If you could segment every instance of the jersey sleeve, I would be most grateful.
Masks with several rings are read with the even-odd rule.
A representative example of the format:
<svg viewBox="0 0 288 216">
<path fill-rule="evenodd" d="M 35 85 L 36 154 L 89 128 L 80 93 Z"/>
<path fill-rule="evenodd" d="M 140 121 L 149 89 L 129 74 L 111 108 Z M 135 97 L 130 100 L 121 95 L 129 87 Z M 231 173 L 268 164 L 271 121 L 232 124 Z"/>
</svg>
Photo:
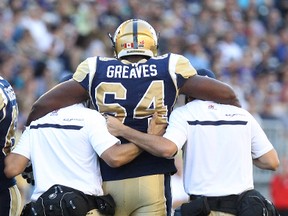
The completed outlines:
<svg viewBox="0 0 288 216">
<path fill-rule="evenodd" d="M 181 149 L 185 143 L 186 143 L 188 134 L 187 133 L 187 123 L 183 117 L 182 118 L 183 115 L 180 110 L 181 109 L 177 108 L 171 114 L 169 118 L 169 123 L 165 133 L 163 136 L 164 137 L 175 143 L 177 145 L 178 151 L 181 150 Z"/>
<path fill-rule="evenodd" d="M 252 158 L 255 159 L 256 159 L 267 153 L 269 151 L 273 149 L 273 145 L 271 143 L 263 130 L 256 120 L 251 116 L 251 126 L 252 144 L 251 142 L 252 148 L 251 150 L 252 154 Z"/>
<path fill-rule="evenodd" d="M 172 55 L 171 58 L 176 59 L 175 72 L 177 79 L 177 84 L 178 88 L 181 88 L 187 79 L 197 74 L 197 72 L 195 68 L 193 67 L 188 59 L 182 55 L 174 54 L 170 54 Z M 173 60 L 172 63 L 173 65 Z"/>
<path fill-rule="evenodd" d="M 96 63 L 97 57 L 90 57 L 80 63 L 77 68 L 74 74 L 73 75 L 73 79 L 78 82 L 88 91 L 89 91 L 89 87 L 91 82 L 91 80 L 94 76 L 94 74 L 96 70 Z"/>
</svg>

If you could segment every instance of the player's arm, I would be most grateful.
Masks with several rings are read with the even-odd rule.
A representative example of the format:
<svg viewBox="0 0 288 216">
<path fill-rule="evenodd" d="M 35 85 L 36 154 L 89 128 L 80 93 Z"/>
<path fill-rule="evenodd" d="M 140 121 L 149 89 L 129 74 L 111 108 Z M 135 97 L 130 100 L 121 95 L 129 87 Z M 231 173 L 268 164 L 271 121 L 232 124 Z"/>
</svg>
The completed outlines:
<svg viewBox="0 0 288 216">
<path fill-rule="evenodd" d="M 111 116 L 107 116 L 107 125 L 109 132 L 115 136 L 119 136 L 123 137 L 133 143 L 134 143 L 142 149 L 154 155 L 159 157 L 170 158 L 174 156 L 177 153 L 178 149 L 175 143 L 161 136 L 140 132 L 127 126 L 123 124 L 117 119 Z"/>
<path fill-rule="evenodd" d="M 247 112 L 251 119 L 250 121 L 251 123 L 251 133 L 252 137 L 251 142 L 251 152 L 253 160 L 254 165 L 262 169 L 276 170 L 279 166 L 280 162 L 279 161 L 278 155 L 272 144 L 269 140 L 264 131 L 256 120 L 251 114 Z"/>
<path fill-rule="evenodd" d="M 254 165 L 258 167 L 258 168 L 271 170 L 275 171 L 279 166 L 280 162 L 279 161 L 278 155 L 275 149 L 272 149 L 260 157 L 256 159 L 253 160 Z"/>
<path fill-rule="evenodd" d="M 141 149 L 134 144 L 130 143 L 126 144 L 116 144 L 112 146 L 103 152 L 100 157 L 111 167 L 118 167 L 130 162 L 138 156 L 142 151 Z"/>
<path fill-rule="evenodd" d="M 208 100 L 218 102 L 216 103 L 229 104 L 234 105 L 239 107 L 241 106 L 239 101 L 235 93 L 232 88 L 228 85 L 218 80 L 198 75 L 194 75 L 185 81 L 184 85 L 181 87 L 179 93 L 184 94 L 191 97 L 204 100 Z"/>
<path fill-rule="evenodd" d="M 179 93 L 191 97 L 199 99 L 206 100 L 214 101 L 218 103 L 235 105 L 240 107 L 239 101 L 235 93 L 232 88 L 228 85 L 218 80 L 198 75 L 194 67 L 193 67 L 188 59 L 181 55 L 176 55 L 177 61 L 175 68 L 175 71 L 177 75 L 177 85 L 179 88 Z"/>
<path fill-rule="evenodd" d="M 77 82 L 73 80 L 68 80 L 68 81 L 61 83 L 57 85 L 53 88 L 40 97 L 33 105 L 30 113 L 27 120 L 26 125 L 27 126 L 33 121 L 41 117 L 54 110 L 64 107 L 87 100 L 89 96 L 86 90 Z"/>
<path fill-rule="evenodd" d="M 20 174 L 24 171 L 26 167 L 29 162 L 29 159 L 22 155 L 15 153 L 9 153 L 5 158 L 5 167 L 4 172 L 7 178 L 12 178 Z"/>
</svg>

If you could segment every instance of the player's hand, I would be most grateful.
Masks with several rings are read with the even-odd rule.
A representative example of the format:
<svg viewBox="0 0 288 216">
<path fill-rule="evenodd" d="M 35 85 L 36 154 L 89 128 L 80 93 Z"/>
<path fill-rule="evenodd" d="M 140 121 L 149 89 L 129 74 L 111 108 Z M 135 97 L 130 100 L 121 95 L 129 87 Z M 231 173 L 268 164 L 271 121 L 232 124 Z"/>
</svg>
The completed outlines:
<svg viewBox="0 0 288 216">
<path fill-rule="evenodd" d="M 117 136 L 121 136 L 121 130 L 123 130 L 125 126 L 124 126 L 122 122 L 116 118 L 110 115 L 104 115 L 106 114 L 102 115 L 105 117 L 108 130 L 112 135 Z"/>
<path fill-rule="evenodd" d="M 165 132 L 167 127 L 167 123 L 161 123 L 158 118 L 159 118 L 158 114 L 156 111 L 153 115 L 152 119 L 150 120 L 149 125 L 147 131 L 148 134 L 150 134 L 162 136 Z"/>
<path fill-rule="evenodd" d="M 33 172 L 32 165 L 30 162 L 25 169 L 22 174 L 22 176 L 26 181 L 27 183 L 33 185 L 34 187 L 35 183 Z"/>
</svg>

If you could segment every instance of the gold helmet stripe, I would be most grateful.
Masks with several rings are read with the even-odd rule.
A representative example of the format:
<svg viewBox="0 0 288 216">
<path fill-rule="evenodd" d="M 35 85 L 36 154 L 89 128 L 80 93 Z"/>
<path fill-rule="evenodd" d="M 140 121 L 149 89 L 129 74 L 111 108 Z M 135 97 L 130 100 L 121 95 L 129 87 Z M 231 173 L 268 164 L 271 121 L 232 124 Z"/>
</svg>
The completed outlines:
<svg viewBox="0 0 288 216">
<path fill-rule="evenodd" d="M 138 26 L 137 21 L 139 20 L 135 19 L 133 21 L 133 48 L 138 49 Z"/>
</svg>

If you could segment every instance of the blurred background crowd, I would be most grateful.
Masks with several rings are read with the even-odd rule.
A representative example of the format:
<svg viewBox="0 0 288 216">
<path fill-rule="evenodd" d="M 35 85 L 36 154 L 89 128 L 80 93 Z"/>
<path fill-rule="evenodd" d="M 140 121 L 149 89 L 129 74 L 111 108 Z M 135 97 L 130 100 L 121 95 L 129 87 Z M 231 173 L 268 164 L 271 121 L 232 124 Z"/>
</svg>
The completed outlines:
<svg viewBox="0 0 288 216">
<path fill-rule="evenodd" d="M 288 0 L 149 0 L 145 1 L 134 0 L 0 0 L 0 74 L 10 82 L 16 92 L 20 112 L 18 130 L 22 131 L 28 114 L 34 101 L 41 95 L 54 86 L 63 76 L 74 72 L 80 62 L 90 56 L 113 56 L 112 45 L 107 33 L 113 34 L 119 24 L 129 18 L 140 18 L 149 22 L 159 34 L 159 54 L 170 52 L 182 54 L 187 57 L 195 68 L 207 68 L 213 70 L 219 79 L 227 83 L 233 87 L 239 98 L 243 107 L 252 113 L 260 123 L 274 120 L 281 123 L 282 136 L 286 136 L 288 125 Z M 283 154 L 287 158 L 287 142 L 280 147 Z"/>
</svg>

